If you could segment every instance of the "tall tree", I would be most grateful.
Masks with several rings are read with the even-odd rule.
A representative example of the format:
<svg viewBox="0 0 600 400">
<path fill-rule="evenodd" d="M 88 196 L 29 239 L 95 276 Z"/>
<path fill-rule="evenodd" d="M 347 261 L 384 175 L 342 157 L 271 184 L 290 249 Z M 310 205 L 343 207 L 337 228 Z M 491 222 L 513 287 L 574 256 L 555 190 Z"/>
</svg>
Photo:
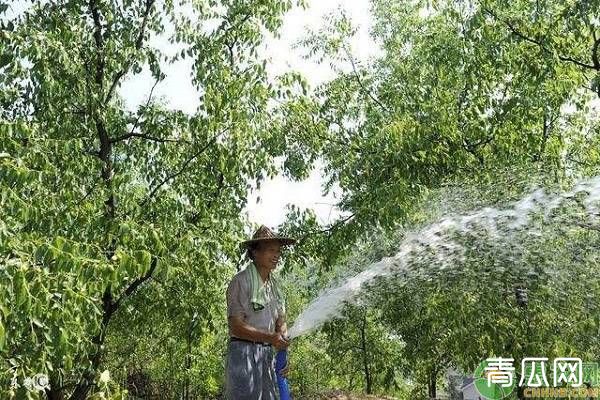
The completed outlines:
<svg viewBox="0 0 600 400">
<path fill-rule="evenodd" d="M 325 28 L 311 34 L 304 42 L 311 57 L 330 62 L 338 72 L 334 79 L 319 87 L 313 97 L 298 96 L 285 104 L 287 140 L 304 144 L 302 156 L 289 157 L 286 165 L 290 174 L 302 176 L 315 159 L 322 158 L 327 179 L 324 191 L 339 187 L 341 218 L 322 227 L 313 213 L 292 208 L 287 228 L 302 238 L 296 261 L 315 257 L 324 268 L 332 268 L 359 239 L 378 245 L 369 233 L 380 228 L 392 233 L 435 218 L 422 200 L 449 184 L 482 190 L 483 201 L 476 203 L 460 200 L 478 207 L 518 198 L 535 183 L 550 184 L 555 188 L 570 183 L 574 177 L 597 175 L 600 166 L 597 149 L 599 137 L 598 112 L 589 106 L 598 97 L 598 58 L 600 31 L 597 2 L 415 1 L 372 0 L 374 27 L 371 39 L 381 47 L 382 54 L 367 62 L 356 59 L 350 40 L 356 29 L 344 14 L 331 16 Z M 436 393 L 436 376 L 448 365 L 459 366 L 468 371 L 488 355 L 512 354 L 518 357 L 541 352 L 551 356 L 570 353 L 593 359 L 598 345 L 585 339 L 585 332 L 597 332 L 597 302 L 580 296 L 582 292 L 597 293 L 599 280 L 591 278 L 598 264 L 587 257 L 597 238 L 597 227 L 573 221 L 553 225 L 539 238 L 526 237 L 504 246 L 523 253 L 506 255 L 493 243 L 479 243 L 476 237 L 465 246 L 473 257 L 467 265 L 457 262 L 455 270 L 465 274 L 457 278 L 444 274 L 421 277 L 381 290 L 379 306 L 390 329 L 407 343 L 405 356 L 414 364 L 416 381 L 429 387 L 429 395 Z M 558 282 L 539 272 L 528 274 L 540 266 L 566 276 L 573 258 L 587 259 L 572 270 L 581 280 L 563 282 L 565 293 L 552 290 Z M 513 285 L 524 282 L 532 299 L 528 309 L 516 305 Z M 569 310 L 576 309 L 577 327 L 567 333 Z M 438 266 L 425 259 L 416 268 L 436 272 Z"/>
<path fill-rule="evenodd" d="M 289 157 L 288 169 L 293 174 L 301 173 L 317 158 L 322 158 L 327 179 L 325 192 L 339 186 L 341 218 L 323 230 L 309 214 L 292 213 L 291 217 L 305 226 L 297 232 L 323 232 L 307 239 L 307 250 L 316 245 L 316 252 L 332 257 L 345 251 L 341 243 L 351 243 L 370 226 L 392 228 L 407 217 L 427 192 L 457 177 L 471 176 L 475 180 L 493 180 L 497 171 L 516 166 L 537 171 L 552 171 L 557 182 L 587 166 L 587 174 L 591 174 L 598 155 L 583 143 L 597 140 L 598 125 L 590 116 L 589 101 L 597 97 L 599 34 L 597 1 L 568 3 L 555 1 L 530 2 L 452 1 L 399 3 L 391 0 L 373 0 L 372 7 L 374 22 L 371 39 L 382 48 L 381 54 L 370 61 L 358 61 L 353 52 L 351 39 L 357 30 L 345 14 L 332 15 L 323 29 L 311 33 L 304 42 L 309 56 L 332 63 L 337 72 L 336 78 L 319 87 L 313 97 L 300 96 L 286 105 L 289 141 L 298 140 L 305 145 L 304 157 Z"/>
<path fill-rule="evenodd" d="M 48 398 L 84 399 L 90 393 L 96 372 L 101 363 L 111 322 L 124 306 L 136 307 L 138 315 L 152 314 L 152 304 L 130 301 L 154 279 L 193 286 L 222 285 L 225 275 L 217 270 L 237 259 L 236 241 L 244 231 L 242 214 L 250 181 L 275 173 L 272 158 L 279 150 L 267 146 L 277 132 L 269 127 L 270 99 L 277 97 L 277 87 L 267 79 L 264 60 L 256 52 L 267 31 L 275 34 L 293 1 L 199 1 L 143 0 L 137 1 L 93 0 L 48 2 L 35 0 L 16 16 L 7 17 L 10 5 L 0 2 L 0 209 L 0 252 L 1 262 L 0 345 L 3 395 L 15 396 L 7 381 L 15 375 L 18 383 L 37 373 L 49 374 Z M 154 88 L 165 79 L 164 65 L 183 59 L 192 60 L 190 83 L 199 93 L 199 107 L 192 115 L 168 108 L 153 96 Z M 125 79 L 148 69 L 154 83 L 144 103 L 131 112 L 118 91 Z M 173 56 L 151 44 L 151 38 L 165 34 L 179 51 Z M 204 321 L 213 297 L 195 318 Z M 190 326 L 193 313 L 182 317 Z M 25 394 L 22 386 L 16 396 Z"/>
</svg>

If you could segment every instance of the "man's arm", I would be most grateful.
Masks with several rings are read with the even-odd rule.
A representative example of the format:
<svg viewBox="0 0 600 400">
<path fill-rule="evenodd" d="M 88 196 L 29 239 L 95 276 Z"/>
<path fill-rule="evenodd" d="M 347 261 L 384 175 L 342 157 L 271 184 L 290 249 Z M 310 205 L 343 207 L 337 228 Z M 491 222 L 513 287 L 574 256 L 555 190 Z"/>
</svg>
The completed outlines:
<svg viewBox="0 0 600 400">
<path fill-rule="evenodd" d="M 241 339 L 249 340 L 259 342 L 265 342 L 270 343 L 278 349 L 285 348 L 289 345 L 282 337 L 281 333 L 277 331 L 271 333 L 257 329 L 246 323 L 243 320 L 240 316 L 229 316 L 228 321 L 231 332 L 232 335 Z"/>
<path fill-rule="evenodd" d="M 248 295 L 245 291 L 246 289 L 240 285 L 240 280 L 234 278 L 228 286 L 226 295 L 227 301 L 227 310 L 230 334 L 241 339 L 249 340 L 259 342 L 264 342 L 273 344 L 276 348 L 283 348 L 287 347 L 287 343 L 283 340 L 278 332 L 267 332 L 256 328 L 248 324 L 244 321 L 244 317 L 245 309 L 242 303 L 242 298 L 246 298 Z"/>
</svg>

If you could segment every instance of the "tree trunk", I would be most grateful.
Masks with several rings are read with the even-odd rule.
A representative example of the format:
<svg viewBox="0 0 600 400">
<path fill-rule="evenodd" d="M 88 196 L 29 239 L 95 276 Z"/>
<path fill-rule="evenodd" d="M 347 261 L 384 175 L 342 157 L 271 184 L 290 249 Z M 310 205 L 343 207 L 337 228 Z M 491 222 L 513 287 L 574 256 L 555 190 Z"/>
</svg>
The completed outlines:
<svg viewBox="0 0 600 400">
<path fill-rule="evenodd" d="M 361 335 L 361 349 L 363 361 L 363 366 L 365 378 L 366 386 L 366 394 L 372 394 L 372 377 L 370 371 L 368 359 L 366 333 L 366 326 L 367 322 L 366 315 L 366 311 L 363 315 L 360 333 Z"/>
<path fill-rule="evenodd" d="M 83 375 L 70 398 L 70 400 L 85 400 L 92 385 L 95 373 L 99 367 L 102 355 L 102 346 L 104 342 L 109 322 L 113 314 L 116 310 L 116 306 L 112 299 L 110 284 L 106 289 L 103 296 L 103 309 L 104 313 L 100 328 L 100 332 L 94 337 L 92 341 L 96 349 L 90 360 L 92 365 L 89 368 Z"/>
<path fill-rule="evenodd" d="M 430 371 L 428 386 L 428 391 L 429 399 L 436 399 L 437 397 L 437 388 L 436 384 L 437 380 L 437 370 L 434 368 L 432 368 L 431 373 Z"/>
<path fill-rule="evenodd" d="M 54 387 L 56 386 L 51 384 L 50 387 L 45 390 L 45 393 L 48 400 L 63 400 L 64 398 L 64 392 L 61 387 Z"/>
<path fill-rule="evenodd" d="M 60 389 L 55 390 L 50 388 L 46 390 L 46 395 L 48 399 L 49 400 L 62 400 L 64 399 L 64 395 L 62 390 Z"/>
<path fill-rule="evenodd" d="M 95 349 L 90 359 L 91 365 L 83 374 L 70 398 L 72 400 L 85 400 L 92 385 L 95 373 L 99 366 L 102 353 L 102 349 L 109 321 L 117 307 L 113 302 L 111 284 L 106 287 L 103 296 L 103 317 L 98 334 L 92 339 Z M 115 216 L 115 200 L 113 190 L 113 168 L 111 159 L 112 145 L 105 125 L 97 110 L 88 110 L 94 121 L 100 144 L 98 155 L 102 162 L 101 177 L 107 189 L 108 197 L 105 201 L 105 207 L 104 214 L 109 224 L 113 223 Z M 95 0 L 90 0 L 88 6 L 94 22 L 94 40 L 96 47 L 96 67 L 94 79 L 99 94 L 103 94 L 104 77 L 106 64 L 103 55 L 104 40 L 102 34 L 102 24 L 99 3 Z M 106 253 L 109 260 L 114 253 L 114 239 L 109 245 Z"/>
<path fill-rule="evenodd" d="M 185 358 L 185 368 L 186 374 L 184 384 L 184 394 L 183 398 L 186 400 L 190 400 L 190 384 L 189 373 L 191 366 L 191 356 L 192 332 L 190 331 L 187 338 L 187 350 Z"/>
<path fill-rule="evenodd" d="M 524 393 L 525 387 L 519 386 L 517 388 L 517 398 L 520 400 L 526 399 Z"/>
</svg>

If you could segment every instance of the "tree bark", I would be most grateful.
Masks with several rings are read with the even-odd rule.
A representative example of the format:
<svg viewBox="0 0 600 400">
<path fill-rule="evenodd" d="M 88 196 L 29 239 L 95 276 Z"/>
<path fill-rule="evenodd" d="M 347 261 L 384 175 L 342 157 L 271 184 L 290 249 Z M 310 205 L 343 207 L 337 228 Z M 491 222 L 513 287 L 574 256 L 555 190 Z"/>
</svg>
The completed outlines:
<svg viewBox="0 0 600 400">
<path fill-rule="evenodd" d="M 365 387 L 366 394 L 372 394 L 372 378 L 369 366 L 367 347 L 366 330 L 367 319 L 366 316 L 366 311 L 363 315 L 362 322 L 360 330 L 361 338 L 361 349 L 363 361 L 363 368 L 365 377 L 366 389 Z"/>
<path fill-rule="evenodd" d="M 184 382 L 184 389 L 183 400 L 190 400 L 190 385 L 189 372 L 191 368 L 191 360 L 192 342 L 192 338 L 194 326 L 194 318 L 193 316 L 188 329 L 188 334 L 186 338 L 187 343 L 186 344 L 185 367 L 186 374 Z"/>
<path fill-rule="evenodd" d="M 51 381 L 50 384 L 49 388 L 45 389 L 45 393 L 48 400 L 63 400 L 64 398 L 64 391 L 62 387 L 56 382 Z"/>
<path fill-rule="evenodd" d="M 432 369 L 429 376 L 428 389 L 428 393 L 429 399 L 436 399 L 437 397 L 437 371 L 434 367 Z"/>
<path fill-rule="evenodd" d="M 103 315 L 99 331 L 92 340 L 94 351 L 90 359 L 90 364 L 83 374 L 69 400 L 85 400 L 92 386 L 95 374 L 100 365 L 105 338 L 110 320 L 124 299 L 136 290 L 140 285 L 151 277 L 157 264 L 157 259 L 153 257 L 151 267 L 147 273 L 130 284 L 122 295 L 117 300 L 113 300 L 112 288 L 110 284 L 106 287 L 102 297 Z M 97 155 L 102 162 L 101 176 L 109 195 L 105 201 L 104 213 L 109 225 L 115 223 L 116 213 L 116 208 L 113 184 L 113 171 L 112 158 L 113 144 L 110 138 L 109 133 L 99 110 L 87 109 L 88 114 L 92 117 L 100 143 L 100 148 Z M 104 90 L 106 61 L 104 55 L 104 40 L 100 7 L 97 0 L 90 0 L 88 6 L 94 25 L 94 30 L 93 34 L 96 53 L 94 80 L 98 93 L 103 94 Z M 153 0 L 147 0 L 143 21 L 136 44 L 136 50 L 141 48 L 143 36 L 149 13 L 153 4 Z M 115 251 L 116 243 L 113 238 L 107 245 L 106 252 L 107 259 L 111 259 Z M 108 102 L 116 84 L 123 74 L 118 74 L 110 88 L 105 102 Z"/>
</svg>

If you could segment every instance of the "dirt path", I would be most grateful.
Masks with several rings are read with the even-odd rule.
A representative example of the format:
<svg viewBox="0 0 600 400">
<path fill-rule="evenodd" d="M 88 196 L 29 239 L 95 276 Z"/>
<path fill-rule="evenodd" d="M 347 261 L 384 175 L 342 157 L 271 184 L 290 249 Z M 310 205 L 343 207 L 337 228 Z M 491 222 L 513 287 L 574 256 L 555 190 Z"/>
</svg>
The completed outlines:
<svg viewBox="0 0 600 400">
<path fill-rule="evenodd" d="M 347 393 L 340 391 L 331 391 L 306 397 L 302 397 L 301 400 L 395 400 L 391 397 L 380 397 L 371 395 L 353 394 Z"/>
</svg>

